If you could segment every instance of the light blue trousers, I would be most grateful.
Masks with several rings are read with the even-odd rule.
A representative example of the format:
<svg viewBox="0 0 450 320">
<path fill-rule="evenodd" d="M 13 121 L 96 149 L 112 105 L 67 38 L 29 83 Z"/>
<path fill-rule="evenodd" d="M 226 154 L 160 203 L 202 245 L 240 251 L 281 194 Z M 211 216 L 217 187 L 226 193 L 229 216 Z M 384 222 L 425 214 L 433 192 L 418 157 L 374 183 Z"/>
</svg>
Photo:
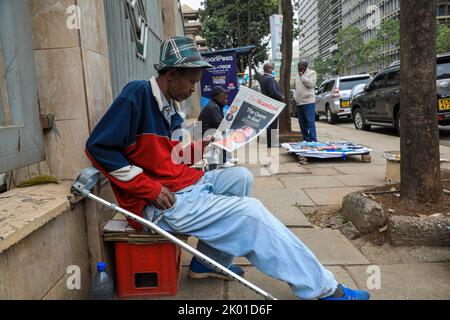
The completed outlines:
<svg viewBox="0 0 450 320">
<path fill-rule="evenodd" d="M 158 225 L 169 232 L 191 235 L 199 238 L 198 250 L 227 267 L 231 264 L 234 257 L 245 257 L 258 269 L 266 274 L 289 284 L 295 294 L 302 299 L 311 299 L 329 296 L 337 289 L 337 283 L 332 273 L 325 269 L 310 250 L 285 226 L 267 210 L 260 201 L 250 196 L 252 190 L 253 176 L 247 169 L 240 167 L 221 170 L 214 170 L 206 173 L 203 182 L 195 185 L 190 191 L 175 193 L 176 203 L 174 207 L 165 211 Z M 162 213 L 156 210 L 155 219 Z"/>
</svg>

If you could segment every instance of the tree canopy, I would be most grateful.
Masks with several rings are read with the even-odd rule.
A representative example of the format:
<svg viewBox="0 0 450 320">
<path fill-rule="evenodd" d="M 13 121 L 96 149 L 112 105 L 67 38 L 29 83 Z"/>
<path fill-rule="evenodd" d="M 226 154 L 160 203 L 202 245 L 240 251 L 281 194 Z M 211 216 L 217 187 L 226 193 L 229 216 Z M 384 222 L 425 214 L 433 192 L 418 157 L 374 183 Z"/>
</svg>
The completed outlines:
<svg viewBox="0 0 450 320">
<path fill-rule="evenodd" d="M 278 9 L 277 0 L 232 0 L 228 1 L 218 0 L 205 0 L 203 3 L 204 9 L 200 11 L 200 20 L 202 24 L 203 32 L 203 37 L 206 39 L 208 47 L 215 50 L 250 45 L 255 45 L 256 48 L 254 53 L 253 60 L 255 63 L 262 62 L 268 58 L 267 50 L 270 39 L 270 26 L 269 17 L 273 14 L 278 13 Z M 242 59 L 240 67 L 241 71 L 247 66 L 247 60 Z"/>
<path fill-rule="evenodd" d="M 314 67 L 317 73 L 320 83 L 327 75 L 344 74 L 351 73 L 352 67 L 364 65 L 369 65 L 371 70 L 379 70 L 387 66 L 390 62 L 388 55 L 383 55 L 383 51 L 389 48 L 394 49 L 398 49 L 400 45 L 400 22 L 396 19 L 388 19 L 382 23 L 375 37 L 364 44 L 362 32 L 357 28 L 351 26 L 340 30 L 337 36 L 337 41 L 339 44 L 339 48 L 329 59 L 323 60 L 319 57 L 314 62 Z M 450 27 L 443 24 L 438 24 L 437 29 L 437 53 L 441 53 L 450 52 Z"/>
</svg>

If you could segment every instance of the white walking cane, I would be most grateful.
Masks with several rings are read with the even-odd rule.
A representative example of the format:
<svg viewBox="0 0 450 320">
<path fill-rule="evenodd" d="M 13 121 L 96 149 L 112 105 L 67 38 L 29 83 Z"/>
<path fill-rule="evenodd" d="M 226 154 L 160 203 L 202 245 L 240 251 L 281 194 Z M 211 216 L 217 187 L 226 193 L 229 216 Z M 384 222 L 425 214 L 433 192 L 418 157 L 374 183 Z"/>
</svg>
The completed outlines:
<svg viewBox="0 0 450 320">
<path fill-rule="evenodd" d="M 130 212 L 91 193 L 91 189 L 97 184 L 100 176 L 100 172 L 92 166 L 83 170 L 72 185 L 71 192 L 73 194 L 88 198 L 98 202 L 103 205 L 141 224 L 146 226 L 155 232 L 159 234 L 171 242 L 187 251 L 217 272 L 220 272 L 238 281 L 258 294 L 262 295 L 266 300 L 278 300 L 271 295 L 250 282 L 231 271 L 214 260 L 205 255 L 169 233 L 150 221 Z"/>
</svg>

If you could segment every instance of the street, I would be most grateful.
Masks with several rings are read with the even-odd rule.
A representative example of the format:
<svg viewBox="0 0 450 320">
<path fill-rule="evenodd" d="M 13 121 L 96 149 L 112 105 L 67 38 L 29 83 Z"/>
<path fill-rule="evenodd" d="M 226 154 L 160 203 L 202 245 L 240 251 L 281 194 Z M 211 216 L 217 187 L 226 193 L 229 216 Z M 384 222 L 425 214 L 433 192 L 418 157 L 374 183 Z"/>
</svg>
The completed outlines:
<svg viewBox="0 0 450 320">
<path fill-rule="evenodd" d="M 442 146 L 446 146 L 450 147 L 450 126 L 439 126 L 440 138 L 440 143 Z M 373 126 L 369 132 L 371 132 L 384 135 L 393 136 L 398 136 L 393 128 L 385 127 Z M 339 123 L 335 125 L 342 127 L 349 128 L 356 130 L 352 121 L 353 120 L 347 119 L 340 119 Z M 326 124 L 325 120 L 326 119 L 322 117 L 320 121 L 322 123 Z"/>
</svg>

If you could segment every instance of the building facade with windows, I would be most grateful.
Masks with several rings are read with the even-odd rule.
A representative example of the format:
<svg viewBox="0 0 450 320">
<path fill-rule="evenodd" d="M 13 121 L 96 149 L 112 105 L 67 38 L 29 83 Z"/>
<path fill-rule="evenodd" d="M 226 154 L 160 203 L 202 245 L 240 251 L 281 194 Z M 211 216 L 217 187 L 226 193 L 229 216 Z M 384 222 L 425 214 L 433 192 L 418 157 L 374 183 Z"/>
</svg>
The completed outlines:
<svg viewBox="0 0 450 320">
<path fill-rule="evenodd" d="M 437 19 L 440 23 L 445 24 L 450 27 L 450 0 L 438 0 L 437 7 Z"/>
<path fill-rule="evenodd" d="M 373 39 L 376 35 L 378 31 L 378 26 L 383 22 L 389 19 L 399 19 L 400 11 L 400 0 L 342 0 L 342 29 L 351 26 L 360 29 L 365 43 Z M 366 65 L 354 66 L 350 66 L 348 69 L 350 73 L 374 72 L 387 66 L 393 62 L 400 59 L 400 52 L 398 44 L 397 46 L 385 46 L 381 54 L 384 60 L 371 66 Z M 437 6 L 436 12 L 437 22 L 450 26 L 450 0 L 439 0 Z"/>
<path fill-rule="evenodd" d="M 319 54 L 321 59 L 325 60 L 331 57 L 333 53 L 338 49 L 337 36 L 342 27 L 342 0 L 317 0 L 317 15 L 319 42 Z"/>
<path fill-rule="evenodd" d="M 307 61 L 313 68 L 314 59 L 318 57 L 319 53 L 319 41 L 318 18 L 318 0 L 305 0 L 300 3 L 298 14 L 298 18 L 302 23 L 300 27 L 301 29 L 299 43 L 299 59 Z"/>
<path fill-rule="evenodd" d="M 100 261 L 112 262 L 111 250 L 101 240 L 101 228 L 114 213 L 99 207 L 91 201 L 76 201 L 70 204 L 67 199 L 71 183 L 82 169 L 91 165 L 84 151 L 88 136 L 125 84 L 131 80 L 147 79 L 156 74 L 153 64 L 158 62 L 160 44 L 166 37 L 185 34 L 179 0 L 107 0 L 85 1 L 63 0 L 0 0 L 0 175 L 6 176 L 7 191 L 0 196 L 0 299 L 82 299 L 88 297 L 90 276 L 96 269 L 96 263 Z M 78 266 L 81 276 L 81 290 L 69 290 L 66 285 L 67 271 L 69 266 Z M 108 183 L 103 181 L 95 189 L 96 194 L 110 201 L 115 201 Z M 14 188 L 22 182 L 37 177 L 36 185 L 26 188 Z M 56 178 L 60 184 L 38 184 L 45 175 Z"/>
</svg>

